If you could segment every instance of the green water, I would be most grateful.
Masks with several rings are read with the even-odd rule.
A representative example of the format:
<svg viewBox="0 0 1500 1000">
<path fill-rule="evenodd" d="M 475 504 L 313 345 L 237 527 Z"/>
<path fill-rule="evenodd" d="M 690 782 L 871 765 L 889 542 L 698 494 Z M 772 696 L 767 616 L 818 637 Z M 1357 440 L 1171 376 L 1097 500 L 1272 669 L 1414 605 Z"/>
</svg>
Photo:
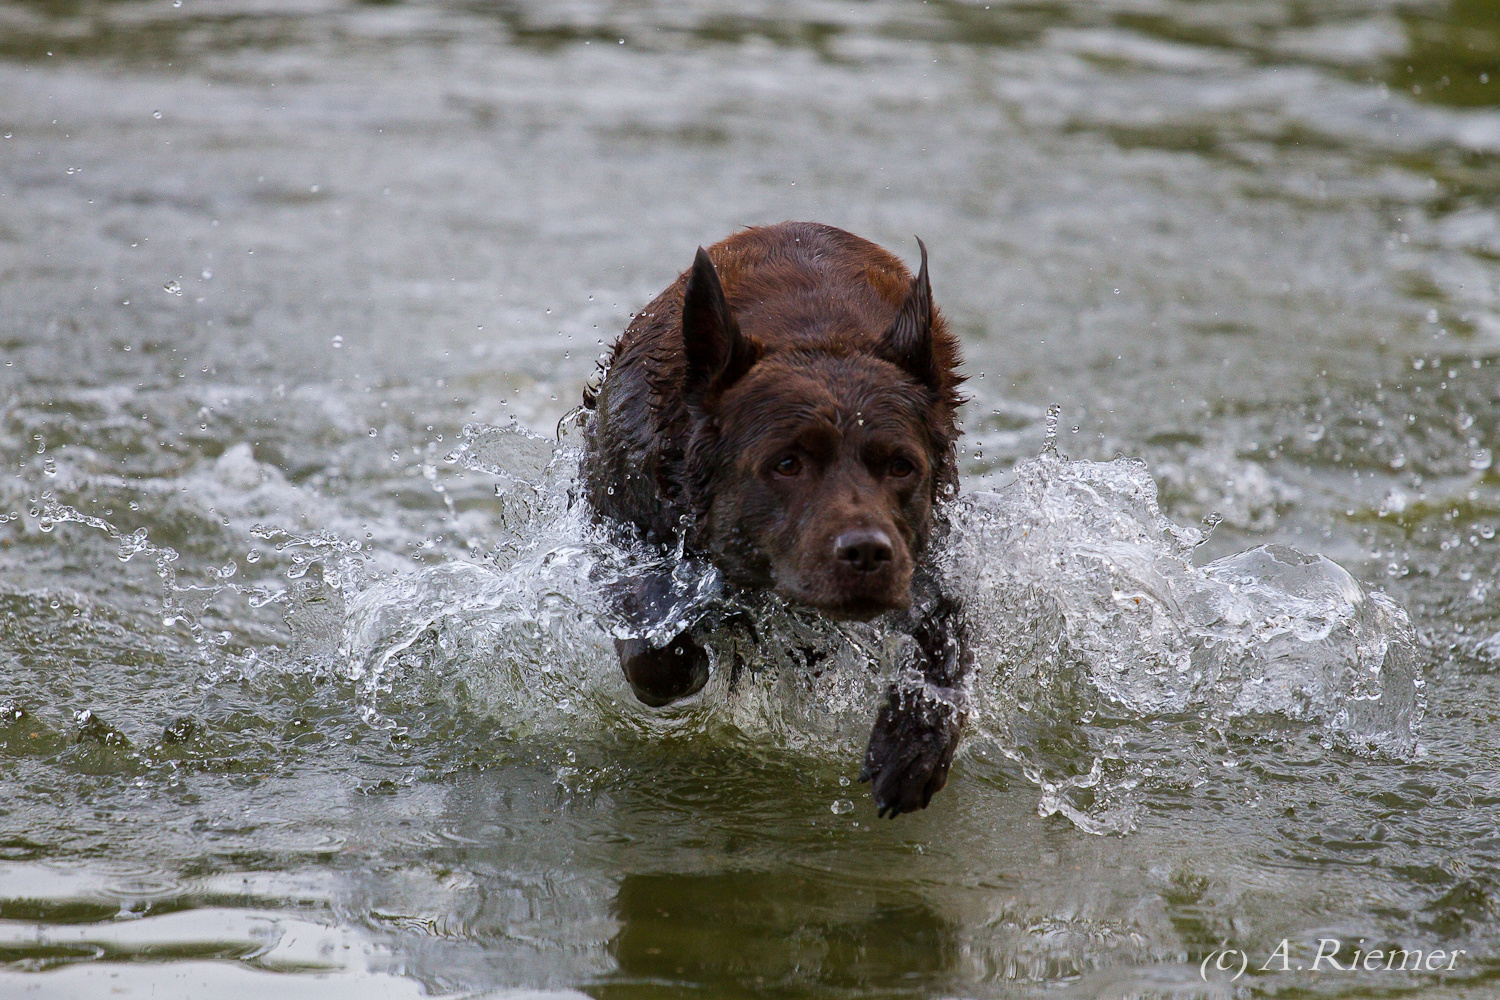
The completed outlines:
<svg viewBox="0 0 1500 1000">
<path fill-rule="evenodd" d="M 578 991 L 597 997 L 969 997 L 1490 996 L 1500 975 L 1500 543 L 1500 408 L 1500 8 L 1487 0 L 1060 0 L 1053 2 L 338 3 L 321 0 L 0 0 L 0 996 L 391 997 Z M 550 437 L 627 319 L 709 244 L 742 225 L 811 218 L 856 231 L 912 259 L 918 234 L 931 249 L 934 292 L 968 353 L 965 489 L 995 489 L 1043 446 L 1046 407 L 1060 406 L 1059 448 L 1076 459 L 1143 458 L 1177 524 L 1220 518 L 1198 563 L 1271 542 L 1326 555 L 1410 612 L 1425 709 L 1415 751 L 1370 753 L 1295 719 L 1166 712 L 1101 719 L 1015 754 L 998 722 L 972 742 L 930 810 L 883 823 L 856 777 L 860 722 L 875 710 L 858 678 L 832 678 L 792 711 L 778 700 L 662 717 L 630 704 L 598 625 L 578 609 L 577 528 L 557 527 L 548 446 L 516 436 L 469 463 L 448 457 L 511 421 Z M 1127 769 L 1106 782 L 1133 817 L 1109 834 L 1040 811 L 1034 764 L 1077 775 L 1115 734 Z M 1464 952 L 1430 972 L 1309 970 L 1322 939 L 1338 939 L 1340 967 L 1373 949 Z"/>
</svg>

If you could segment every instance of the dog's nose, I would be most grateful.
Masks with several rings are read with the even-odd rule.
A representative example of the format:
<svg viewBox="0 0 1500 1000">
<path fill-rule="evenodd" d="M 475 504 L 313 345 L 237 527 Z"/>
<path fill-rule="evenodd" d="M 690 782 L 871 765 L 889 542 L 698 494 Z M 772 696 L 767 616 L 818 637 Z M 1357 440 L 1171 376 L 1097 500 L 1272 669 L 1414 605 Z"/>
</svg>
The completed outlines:
<svg viewBox="0 0 1500 1000">
<path fill-rule="evenodd" d="M 884 532 L 876 529 L 859 529 L 841 533 L 835 541 L 836 558 L 860 573 L 870 573 L 881 569 L 892 560 L 893 551 L 890 539 Z"/>
</svg>

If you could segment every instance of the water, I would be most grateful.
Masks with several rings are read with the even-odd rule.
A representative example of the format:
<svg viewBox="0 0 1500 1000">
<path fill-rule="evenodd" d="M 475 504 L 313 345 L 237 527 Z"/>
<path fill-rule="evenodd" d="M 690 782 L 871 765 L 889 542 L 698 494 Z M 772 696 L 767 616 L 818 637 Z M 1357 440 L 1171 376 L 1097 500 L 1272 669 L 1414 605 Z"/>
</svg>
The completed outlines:
<svg viewBox="0 0 1500 1000">
<path fill-rule="evenodd" d="M 0 605 L 0 994 L 22 996 L 468 996 L 576 990 L 595 996 L 1487 996 L 1495 978 L 1500 804 L 1497 426 L 1500 354 L 1500 16 L 1484 0 L 1179 3 L 367 4 L 0 1 Z M 570 503 L 577 421 L 565 420 L 613 336 L 705 244 L 742 225 L 786 218 L 826 220 L 911 256 L 917 233 L 931 248 L 934 289 L 969 356 L 963 489 L 941 564 L 977 623 L 973 719 L 948 787 L 926 812 L 881 823 L 855 775 L 875 700 L 901 659 L 899 638 L 766 602 L 745 609 L 765 641 L 753 650 L 730 628 L 713 645 L 721 668 L 698 699 L 662 712 L 635 704 L 614 664 L 604 586 L 661 554 L 620 546 Z M 1464 952 L 1431 971 L 1342 971 L 1358 949 Z M 683 620 L 709 606 L 714 575 L 680 567 Z M 1333 938 L 1340 970 L 1303 968 Z"/>
</svg>

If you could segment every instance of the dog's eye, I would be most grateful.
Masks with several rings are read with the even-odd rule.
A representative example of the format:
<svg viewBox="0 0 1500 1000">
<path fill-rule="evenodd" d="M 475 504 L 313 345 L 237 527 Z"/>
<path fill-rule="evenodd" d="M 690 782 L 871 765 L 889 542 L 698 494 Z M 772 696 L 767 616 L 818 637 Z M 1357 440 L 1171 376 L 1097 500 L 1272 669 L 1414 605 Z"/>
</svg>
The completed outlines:
<svg viewBox="0 0 1500 1000">
<path fill-rule="evenodd" d="M 798 475 L 802 468 L 802 464 L 799 458 L 793 455 L 789 455 L 780 459 L 774 467 L 774 471 L 779 475 L 786 477 L 792 477 Z"/>
<path fill-rule="evenodd" d="M 907 459 L 898 457 L 892 460 L 888 468 L 889 475 L 898 478 L 906 478 L 915 472 L 915 466 Z"/>
</svg>

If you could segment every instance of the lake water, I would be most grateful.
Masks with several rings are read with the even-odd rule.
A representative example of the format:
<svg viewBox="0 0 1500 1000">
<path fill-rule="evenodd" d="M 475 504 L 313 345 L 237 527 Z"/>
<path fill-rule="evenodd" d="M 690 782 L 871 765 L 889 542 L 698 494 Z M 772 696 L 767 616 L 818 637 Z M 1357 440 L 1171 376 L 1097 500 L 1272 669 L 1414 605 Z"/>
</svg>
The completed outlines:
<svg viewBox="0 0 1500 1000">
<path fill-rule="evenodd" d="M 1500 969 L 1500 256 L 1500 11 L 1491 0 L 1185 0 L 337 3 L 324 0 L 0 0 L 0 995 L 19 997 L 809 996 L 975 997 L 1492 996 Z M 975 717 L 947 788 L 925 812 L 881 822 L 858 775 L 859 751 L 894 656 L 891 635 L 764 605 L 755 669 L 667 712 L 634 703 L 613 659 L 602 585 L 664 555 L 613 546 L 571 502 L 580 394 L 613 337 L 705 245 L 743 226 L 792 218 L 841 225 L 914 260 L 918 234 L 930 248 L 934 291 L 968 353 L 962 497 L 943 564 L 976 621 Z M 684 578 L 689 611 L 715 581 Z"/>
</svg>

